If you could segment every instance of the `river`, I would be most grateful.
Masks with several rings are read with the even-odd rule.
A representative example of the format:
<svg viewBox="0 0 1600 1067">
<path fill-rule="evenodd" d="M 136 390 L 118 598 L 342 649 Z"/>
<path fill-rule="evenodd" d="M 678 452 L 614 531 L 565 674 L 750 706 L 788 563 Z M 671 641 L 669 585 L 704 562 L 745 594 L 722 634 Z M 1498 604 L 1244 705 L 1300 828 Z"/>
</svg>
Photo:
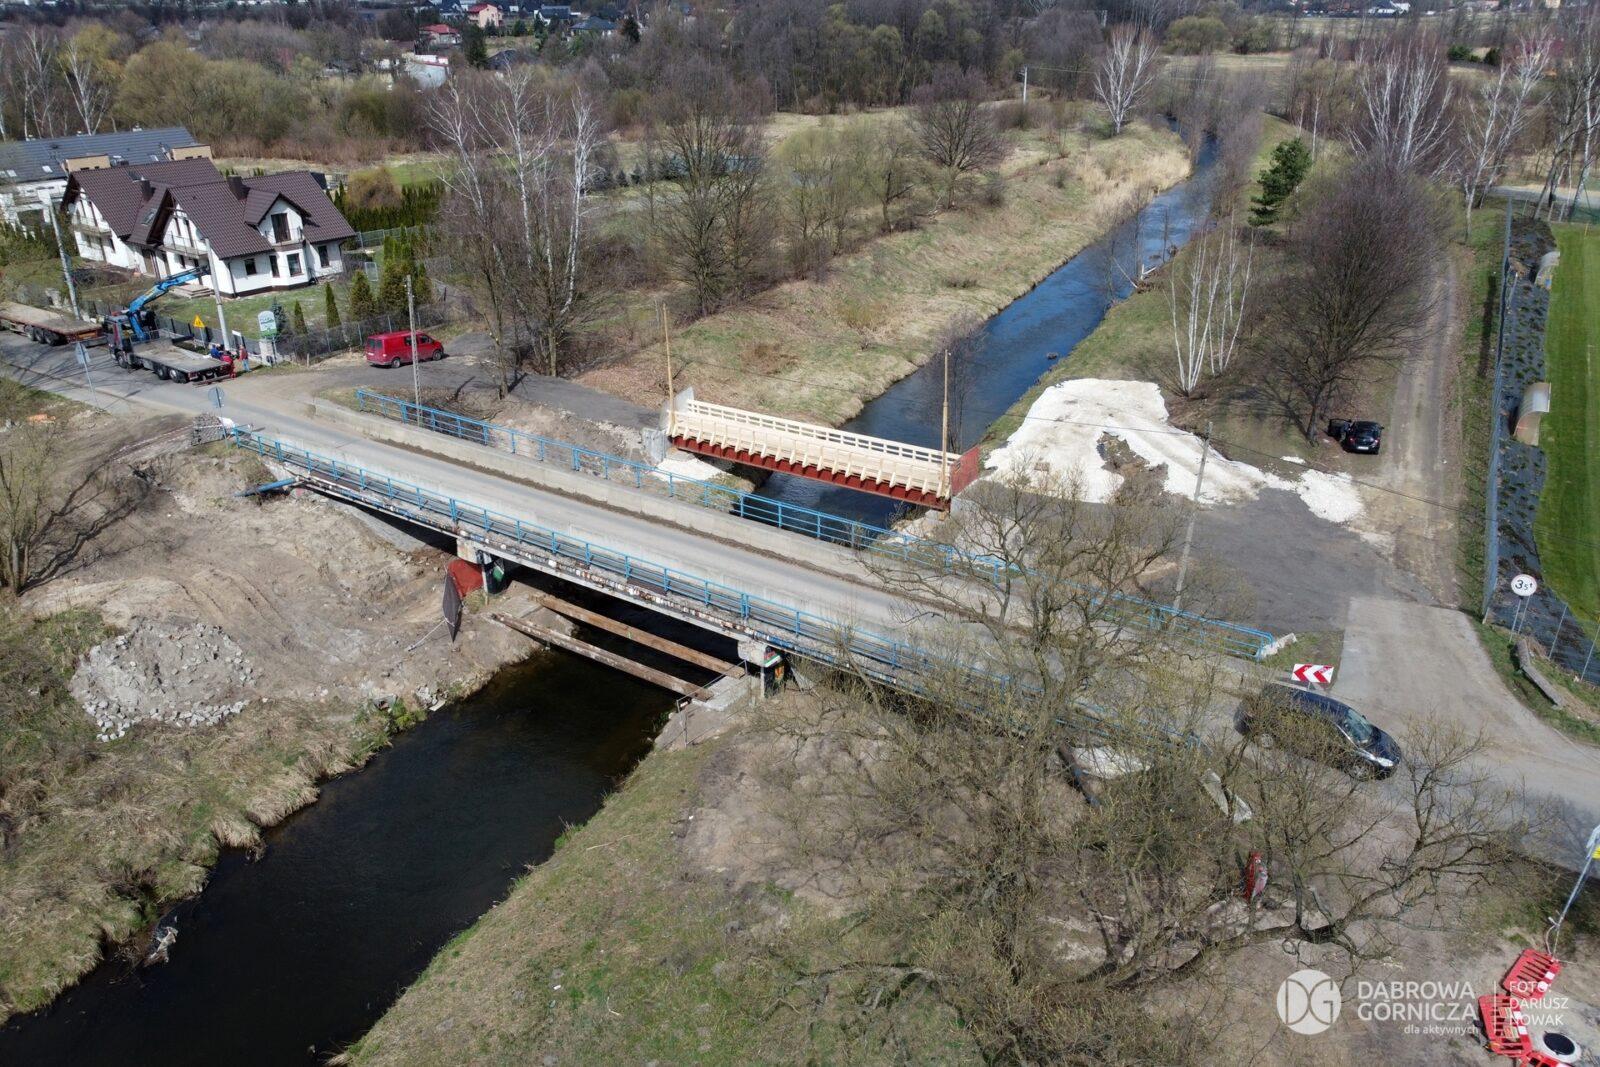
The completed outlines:
<svg viewBox="0 0 1600 1067">
<path fill-rule="evenodd" d="M 176 923 L 179 935 L 167 964 L 140 968 L 118 959 L 102 965 L 43 1012 L 13 1021 L 0 1034 L 0 1063 L 7 1065 L 274 1065 L 317 1063 L 362 1035 L 447 942 L 503 897 L 526 866 L 546 860 L 565 827 L 584 822 L 646 750 L 673 698 L 660 690 L 566 653 L 543 653 L 501 672 L 484 690 L 400 736 L 359 771 L 327 782 L 318 801 L 265 833 L 262 858 L 226 851 L 202 894 L 173 908 L 162 921 Z"/>
<path fill-rule="evenodd" d="M 1113 305 L 1130 295 L 1139 264 L 1158 262 L 1164 245 L 1183 246 L 1210 212 L 1217 154 L 1215 141 L 1205 141 L 1190 179 L 1155 197 L 1137 219 L 1129 219 L 1086 248 L 984 324 L 976 353 L 953 384 L 952 451 L 965 451 L 1051 367 L 1050 355 L 1068 359 L 1073 348 L 1096 328 Z M 938 447 L 944 376 L 942 362 L 936 358 L 893 385 L 842 427 L 850 431 L 918 445 Z M 888 526 L 907 506 L 891 499 L 792 475 L 772 474 L 758 491 L 759 495 L 880 526 Z"/>
<path fill-rule="evenodd" d="M 361 1036 L 448 941 L 504 896 L 521 871 L 548 858 L 563 828 L 585 821 L 646 750 L 672 699 L 656 688 L 565 653 L 543 653 L 498 675 L 486 689 L 400 736 L 361 770 L 326 783 L 318 802 L 265 833 L 262 858 L 226 851 L 204 891 L 162 917 L 180 930 L 168 963 L 143 969 L 115 959 L 102 965 L 48 1008 L 0 1028 L 0 1065 L 274 1065 L 319 1062 Z M 1139 220 L 1126 222 L 1079 254 L 985 324 L 982 346 L 965 378 L 955 447 L 967 448 L 1048 370 L 1051 351 L 1064 358 L 1129 291 L 1137 265 L 1158 259 L 1164 242 L 1182 245 L 1208 213 L 1215 150 L 1207 145 L 1190 180 L 1155 198 Z M 925 445 L 938 444 L 942 369 L 935 360 L 894 385 L 846 426 L 858 432 Z M 890 499 L 776 474 L 761 489 L 768 496 L 881 525 L 888 525 L 900 505 Z M 706 636 L 620 612 L 618 617 L 706 648 Z"/>
</svg>

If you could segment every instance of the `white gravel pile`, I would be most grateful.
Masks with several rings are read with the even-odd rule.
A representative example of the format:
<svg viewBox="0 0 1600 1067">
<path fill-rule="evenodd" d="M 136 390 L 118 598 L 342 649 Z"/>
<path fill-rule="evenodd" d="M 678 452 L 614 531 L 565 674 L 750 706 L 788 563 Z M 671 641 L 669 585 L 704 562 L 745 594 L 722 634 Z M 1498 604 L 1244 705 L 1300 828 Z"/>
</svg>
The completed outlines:
<svg viewBox="0 0 1600 1067">
<path fill-rule="evenodd" d="M 1107 501 L 1122 483 L 1122 476 L 1109 469 L 1097 445 L 1105 435 L 1119 438 L 1150 467 L 1165 466 L 1165 490 L 1184 497 L 1192 494 L 1203 448 L 1200 437 L 1171 425 L 1159 387 L 1151 382 L 1075 378 L 1049 387 L 1029 409 L 1028 416 L 1004 446 L 991 453 L 987 465 L 1004 475 L 1021 476 L 1037 489 L 1074 488 L 1084 499 Z M 1213 451 L 1207 461 L 1200 503 L 1211 506 L 1254 499 L 1263 488 L 1295 491 L 1314 514 L 1330 522 L 1347 523 L 1361 515 L 1364 508 L 1355 486 L 1347 476 L 1308 469 L 1296 479 L 1282 477 L 1241 461 L 1227 459 Z"/>
<path fill-rule="evenodd" d="M 212 726 L 241 711 L 249 701 L 249 688 L 257 673 L 237 644 L 219 626 L 135 619 L 127 632 L 93 647 L 80 661 L 71 682 L 71 693 L 97 724 L 99 741 L 119 740 L 137 722 L 156 722 L 179 727 Z"/>
</svg>

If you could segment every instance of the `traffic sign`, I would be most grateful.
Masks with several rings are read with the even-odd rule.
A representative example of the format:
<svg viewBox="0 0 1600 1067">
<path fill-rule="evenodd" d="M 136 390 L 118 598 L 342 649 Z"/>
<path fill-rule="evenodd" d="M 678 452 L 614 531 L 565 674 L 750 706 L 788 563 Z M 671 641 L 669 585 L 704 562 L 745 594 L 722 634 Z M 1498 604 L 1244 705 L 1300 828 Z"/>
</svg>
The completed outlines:
<svg viewBox="0 0 1600 1067">
<path fill-rule="evenodd" d="M 201 316 L 197 313 L 194 318 L 192 324 L 193 328 L 197 330 L 201 330 L 205 329 L 205 324 Z"/>
<path fill-rule="evenodd" d="M 1511 591 L 1520 597 L 1529 597 L 1537 591 L 1538 583 L 1532 576 L 1524 573 L 1516 575 L 1510 582 Z"/>
<path fill-rule="evenodd" d="M 214 407 L 221 409 L 224 404 L 224 394 L 221 386 L 213 386 L 208 392 L 209 397 Z"/>
<path fill-rule="evenodd" d="M 1305 683 L 1327 686 L 1331 684 L 1334 671 L 1333 665 L 1305 664 L 1295 664 L 1291 672 L 1292 677 L 1296 680 Z"/>
</svg>

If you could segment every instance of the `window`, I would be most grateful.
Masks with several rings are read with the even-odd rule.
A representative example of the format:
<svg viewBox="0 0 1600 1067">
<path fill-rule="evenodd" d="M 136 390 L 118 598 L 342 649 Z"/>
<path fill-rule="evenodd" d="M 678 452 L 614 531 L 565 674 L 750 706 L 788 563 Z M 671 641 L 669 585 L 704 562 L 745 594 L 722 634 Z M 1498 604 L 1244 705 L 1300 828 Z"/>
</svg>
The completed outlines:
<svg viewBox="0 0 1600 1067">
<path fill-rule="evenodd" d="M 319 264 L 320 268 L 328 268 L 330 265 L 330 246 L 326 244 L 316 246 Z"/>
<path fill-rule="evenodd" d="M 286 273 L 290 276 L 301 274 L 301 255 L 298 253 L 293 253 L 286 256 L 285 263 Z"/>
<path fill-rule="evenodd" d="M 271 215 L 274 241 L 280 243 L 290 241 L 290 235 L 288 217 L 287 213 L 280 212 Z"/>
<path fill-rule="evenodd" d="M 257 260 L 253 257 L 244 261 L 244 274 L 248 277 L 255 276 L 258 272 Z"/>
</svg>

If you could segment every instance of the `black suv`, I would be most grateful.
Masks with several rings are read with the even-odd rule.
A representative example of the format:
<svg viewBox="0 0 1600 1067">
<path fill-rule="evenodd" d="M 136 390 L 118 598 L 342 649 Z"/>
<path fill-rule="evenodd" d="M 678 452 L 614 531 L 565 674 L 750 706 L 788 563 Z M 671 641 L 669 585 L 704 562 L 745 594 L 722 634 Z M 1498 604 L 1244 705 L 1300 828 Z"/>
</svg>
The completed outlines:
<svg viewBox="0 0 1600 1067">
<path fill-rule="evenodd" d="M 1287 685 L 1274 683 L 1266 686 L 1257 696 L 1247 700 L 1240 713 L 1239 730 L 1246 736 L 1269 739 L 1303 756 L 1334 766 L 1356 777 L 1386 778 L 1392 774 L 1403 756 L 1395 740 L 1348 705 L 1325 695 Z"/>
<path fill-rule="evenodd" d="M 1381 450 L 1381 440 L 1383 427 L 1377 422 L 1362 420 L 1333 419 L 1328 423 L 1328 434 L 1348 452 L 1377 455 Z"/>
</svg>

